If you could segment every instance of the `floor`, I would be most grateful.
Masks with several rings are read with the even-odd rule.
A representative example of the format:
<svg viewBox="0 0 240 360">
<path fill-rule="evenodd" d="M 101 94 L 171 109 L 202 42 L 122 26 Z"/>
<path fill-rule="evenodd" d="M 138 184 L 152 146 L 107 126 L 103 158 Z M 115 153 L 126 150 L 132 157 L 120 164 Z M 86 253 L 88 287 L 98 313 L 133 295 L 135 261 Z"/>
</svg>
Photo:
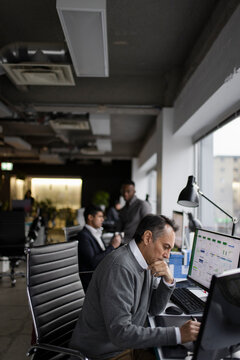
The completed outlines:
<svg viewBox="0 0 240 360">
<path fill-rule="evenodd" d="M 18 277 L 15 287 L 11 286 L 10 277 L 5 277 L 5 276 L 0 279 L 0 350 L 0 360 L 27 360 L 26 353 L 30 345 L 31 339 L 32 322 L 27 300 L 26 285 L 26 278 Z M 21 262 L 17 270 L 25 272 L 25 262 Z"/>
</svg>

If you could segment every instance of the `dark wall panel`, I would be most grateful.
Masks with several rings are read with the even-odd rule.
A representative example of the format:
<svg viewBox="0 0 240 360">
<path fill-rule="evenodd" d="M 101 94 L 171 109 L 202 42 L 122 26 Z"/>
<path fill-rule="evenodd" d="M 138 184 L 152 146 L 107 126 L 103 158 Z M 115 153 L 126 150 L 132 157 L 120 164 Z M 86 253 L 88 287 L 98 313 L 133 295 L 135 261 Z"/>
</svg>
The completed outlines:
<svg viewBox="0 0 240 360">
<path fill-rule="evenodd" d="M 64 165 L 53 165 L 31 164 L 15 164 L 13 173 L 20 177 L 29 176 L 38 177 L 36 176 L 55 177 L 72 177 L 81 177 L 83 181 L 82 194 L 82 206 L 84 207 L 91 203 L 92 197 L 95 192 L 99 190 L 109 191 L 112 200 L 118 197 L 120 193 L 120 187 L 123 180 L 131 177 L 131 163 L 130 159 L 125 161 L 113 161 L 109 164 L 104 164 L 100 161 L 95 161 L 90 164 L 75 164 L 71 163 Z"/>
</svg>

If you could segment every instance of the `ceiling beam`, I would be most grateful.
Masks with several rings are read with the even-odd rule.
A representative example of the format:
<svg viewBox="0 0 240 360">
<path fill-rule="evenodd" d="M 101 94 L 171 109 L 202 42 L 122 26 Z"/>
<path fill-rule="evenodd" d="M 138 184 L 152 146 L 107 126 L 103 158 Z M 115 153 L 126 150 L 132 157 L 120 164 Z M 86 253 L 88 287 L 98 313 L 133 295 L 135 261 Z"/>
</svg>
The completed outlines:
<svg viewBox="0 0 240 360">
<path fill-rule="evenodd" d="M 138 106 L 130 106 L 124 105 L 120 106 L 102 105 L 80 105 L 80 106 L 72 104 L 68 104 L 64 105 L 60 104 L 51 104 L 53 105 L 45 104 L 33 104 L 30 109 L 40 112 L 58 112 L 78 114 L 91 113 L 119 114 L 140 115 L 156 115 L 156 116 L 160 113 L 161 109 L 156 107 L 144 105 Z"/>
</svg>

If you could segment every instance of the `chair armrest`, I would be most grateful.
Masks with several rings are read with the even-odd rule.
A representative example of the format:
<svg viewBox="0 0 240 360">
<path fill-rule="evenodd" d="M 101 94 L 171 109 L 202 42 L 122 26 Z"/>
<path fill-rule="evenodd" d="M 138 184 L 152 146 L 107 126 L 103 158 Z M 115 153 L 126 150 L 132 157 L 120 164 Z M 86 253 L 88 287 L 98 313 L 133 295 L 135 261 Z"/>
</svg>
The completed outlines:
<svg viewBox="0 0 240 360">
<path fill-rule="evenodd" d="M 54 352 L 61 353 L 69 355 L 73 355 L 73 356 L 77 357 L 82 360 L 85 360 L 86 358 L 80 351 L 73 349 L 57 346 L 49 344 L 39 343 L 41 344 L 36 344 L 31 347 L 28 351 L 26 355 L 29 356 L 33 354 L 37 349 L 41 349 Z"/>
</svg>

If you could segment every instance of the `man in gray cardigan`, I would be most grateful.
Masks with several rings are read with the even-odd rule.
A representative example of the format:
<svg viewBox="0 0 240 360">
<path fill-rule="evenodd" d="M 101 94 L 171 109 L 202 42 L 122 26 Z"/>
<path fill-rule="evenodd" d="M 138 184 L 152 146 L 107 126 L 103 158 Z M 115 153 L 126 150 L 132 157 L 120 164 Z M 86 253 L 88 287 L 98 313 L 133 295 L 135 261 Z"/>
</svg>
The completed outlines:
<svg viewBox="0 0 240 360">
<path fill-rule="evenodd" d="M 74 331 L 71 342 L 71 347 L 79 350 L 90 359 L 109 359 L 117 356 L 128 349 L 132 359 L 136 359 L 133 349 L 140 349 L 170 345 L 196 340 L 200 325 L 197 321 L 188 321 L 181 328 L 169 327 L 164 328 L 160 327 L 153 328 L 145 327 L 148 311 L 151 315 L 156 315 L 163 311 L 171 295 L 175 285 L 173 277 L 165 260 L 169 258 L 170 252 L 174 245 L 176 227 L 173 222 L 166 217 L 150 214 L 143 218 L 138 227 L 133 240 L 127 245 L 123 246 L 106 256 L 96 269 L 89 285 L 84 304 Z"/>
</svg>

